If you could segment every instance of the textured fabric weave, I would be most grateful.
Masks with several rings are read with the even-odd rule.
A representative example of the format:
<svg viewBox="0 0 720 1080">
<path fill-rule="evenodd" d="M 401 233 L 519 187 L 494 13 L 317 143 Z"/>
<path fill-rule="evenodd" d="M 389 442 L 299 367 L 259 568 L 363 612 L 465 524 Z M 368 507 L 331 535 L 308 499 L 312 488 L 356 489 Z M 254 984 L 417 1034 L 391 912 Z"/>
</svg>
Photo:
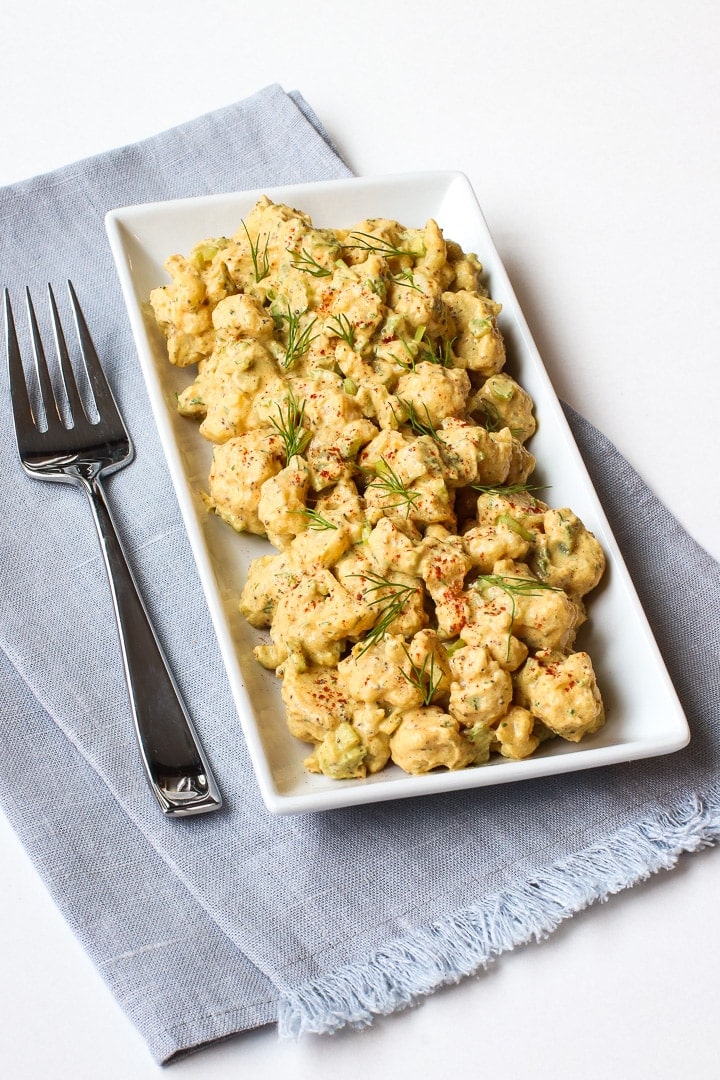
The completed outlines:
<svg viewBox="0 0 720 1080">
<path fill-rule="evenodd" d="M 0 268 L 15 300 L 23 287 L 72 278 L 136 445 L 136 461 L 109 481 L 109 495 L 133 567 L 228 803 L 222 813 L 172 822 L 160 815 L 139 767 L 104 569 L 87 505 L 81 493 L 23 478 L 9 421 L 0 425 L 1 540 L 0 635 L 3 722 L 0 726 L 0 801 L 59 906 L 158 1061 L 244 1029 L 278 1020 L 281 1032 L 326 1031 L 391 1011 L 482 966 L 503 950 L 551 931 L 562 919 L 676 861 L 679 854 L 715 840 L 720 830 L 718 717 L 720 696 L 719 567 L 682 530 L 613 447 L 570 409 L 568 416 L 690 721 L 693 737 L 688 749 L 665 758 L 524 783 L 290 818 L 271 817 L 259 797 L 152 418 L 103 227 L 105 211 L 124 204 L 349 175 L 306 102 L 273 86 L 244 101 L 143 142 L 0 191 Z M 10 416 L 7 380 L 0 380 L 0 411 Z"/>
</svg>

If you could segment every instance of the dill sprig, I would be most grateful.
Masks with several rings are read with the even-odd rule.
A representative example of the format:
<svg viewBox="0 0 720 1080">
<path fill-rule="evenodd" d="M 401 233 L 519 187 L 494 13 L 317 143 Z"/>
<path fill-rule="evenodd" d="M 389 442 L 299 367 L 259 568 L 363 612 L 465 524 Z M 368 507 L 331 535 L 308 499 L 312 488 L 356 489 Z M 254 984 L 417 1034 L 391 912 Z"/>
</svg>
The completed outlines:
<svg viewBox="0 0 720 1080">
<path fill-rule="evenodd" d="M 291 388 L 288 391 L 284 410 L 276 401 L 276 407 L 279 419 L 271 417 L 270 421 L 282 440 L 287 464 L 289 464 L 292 458 L 303 454 L 313 434 L 304 428 L 305 401 L 299 404 Z"/>
<path fill-rule="evenodd" d="M 353 350 L 355 343 L 355 327 L 346 314 L 340 313 L 327 321 L 325 327 L 344 341 Z M 335 326 L 329 325 L 334 322 Z"/>
<path fill-rule="evenodd" d="M 487 399 L 483 399 L 479 404 L 485 418 L 484 426 L 488 433 L 496 433 L 507 426 L 503 417 L 495 405 Z M 521 430 L 517 428 L 510 428 L 511 435 L 516 438 L 521 434 Z"/>
<path fill-rule="evenodd" d="M 312 343 L 320 335 L 311 333 L 317 321 L 315 316 L 302 330 L 300 324 L 300 316 L 292 311 L 288 302 L 287 312 L 276 314 L 275 318 L 287 324 L 287 341 L 285 347 L 285 354 L 281 364 L 287 370 L 301 357 L 306 354 Z"/>
<path fill-rule="evenodd" d="M 418 586 L 395 581 L 370 571 L 366 571 L 361 574 L 353 575 L 372 582 L 371 586 L 363 591 L 363 595 L 369 606 L 378 606 L 380 610 L 378 620 L 362 640 L 362 647 L 356 656 L 361 656 L 374 644 L 382 640 L 391 625 L 402 613 L 411 595 L 418 591 Z M 369 599 L 372 593 L 376 594 Z"/>
<path fill-rule="evenodd" d="M 422 288 L 416 283 L 412 271 L 408 268 L 404 268 L 399 273 L 392 275 L 391 279 L 396 285 L 406 287 L 415 290 L 422 294 L 423 292 Z"/>
<path fill-rule="evenodd" d="M 478 404 L 484 415 L 485 419 L 484 427 L 490 433 L 497 432 L 504 425 L 500 414 L 496 406 L 491 402 L 487 400 L 483 400 Z"/>
<path fill-rule="evenodd" d="M 448 341 L 439 340 L 436 344 L 431 341 L 422 341 L 423 360 L 445 367 L 451 366 L 452 354 L 452 348 L 455 338 L 453 338 Z"/>
<path fill-rule="evenodd" d="M 399 334 L 397 336 L 408 357 L 407 361 L 393 354 L 393 358 L 399 366 L 409 371 L 415 371 L 415 366 L 418 361 L 418 356 L 423 338 L 427 328 L 421 324 L 417 329 L 411 341 Z"/>
<path fill-rule="evenodd" d="M 409 425 L 416 434 L 430 436 L 435 442 L 439 441 L 439 436 L 437 430 L 433 424 L 427 405 L 423 403 L 423 407 L 425 414 L 425 420 L 421 419 L 412 401 L 408 399 L 398 398 L 399 403 L 402 405 L 408 417 L 402 422 Z"/>
<path fill-rule="evenodd" d="M 332 276 L 333 271 L 322 265 L 315 259 L 303 248 L 292 263 L 294 268 L 310 274 L 315 277 L 323 277 Z"/>
<path fill-rule="evenodd" d="M 379 254 L 387 258 L 406 256 L 417 258 L 420 253 L 407 249 L 403 249 L 396 246 L 389 241 L 371 234 L 362 232 L 353 232 L 350 236 L 350 240 L 357 240 L 357 243 L 344 243 L 343 247 L 350 249 L 359 249 Z"/>
<path fill-rule="evenodd" d="M 315 509 L 306 507 L 292 512 L 302 515 L 308 519 L 308 528 L 316 531 L 329 530 L 337 530 L 338 526 L 334 523 L 325 518 Z"/>
<path fill-rule="evenodd" d="M 426 653 L 420 666 L 412 660 L 408 648 L 403 644 L 403 649 L 410 664 L 410 673 L 406 672 L 404 668 L 400 668 L 400 672 L 408 682 L 420 691 L 424 705 L 429 706 L 443 679 L 443 673 L 442 668 L 435 679 L 435 657 L 433 652 Z"/>
<path fill-rule="evenodd" d="M 255 281 L 258 283 L 264 279 L 269 273 L 270 269 L 270 262 L 268 254 L 269 234 L 265 234 L 265 242 L 264 247 L 261 251 L 260 244 L 260 234 L 254 243 L 244 221 L 242 221 L 242 225 L 247 237 L 249 243 L 254 272 Z"/>
<path fill-rule="evenodd" d="M 374 479 L 366 486 L 366 491 L 372 488 L 383 490 L 383 499 L 394 499 L 395 501 L 386 504 L 385 509 L 390 509 L 405 506 L 407 517 L 415 501 L 420 498 L 420 493 L 410 489 L 407 486 L 389 464 L 385 458 L 381 457 L 374 470 Z"/>
<path fill-rule="evenodd" d="M 510 599 L 510 629 L 508 636 L 506 659 L 510 657 L 511 642 L 512 632 L 516 614 L 516 598 L 535 597 L 546 591 L 553 591 L 558 592 L 562 590 L 537 579 L 516 575 L 481 575 L 474 581 L 474 586 L 483 590 L 492 587 L 499 587 Z"/>
</svg>

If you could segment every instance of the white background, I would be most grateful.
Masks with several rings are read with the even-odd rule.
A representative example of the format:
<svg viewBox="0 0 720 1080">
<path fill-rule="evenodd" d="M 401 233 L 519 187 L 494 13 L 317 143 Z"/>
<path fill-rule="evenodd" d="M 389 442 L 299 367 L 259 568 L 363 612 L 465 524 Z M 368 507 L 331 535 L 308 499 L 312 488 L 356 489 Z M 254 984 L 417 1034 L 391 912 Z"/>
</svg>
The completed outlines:
<svg viewBox="0 0 720 1080">
<path fill-rule="evenodd" d="M 238 0 L 124 0 L 120 5 L 5 0 L 1 98 L 0 183 L 8 183 L 147 136 L 276 83 L 304 93 L 357 175 L 458 168 L 471 180 L 557 391 L 611 438 L 693 536 L 720 559 L 718 480 L 720 217 L 719 188 L 720 9 L 710 0 L 581 3 L 557 0 L 323 3 L 300 0 L 249 5 Z M 718 1000 L 720 855 L 714 850 L 684 858 L 678 868 L 571 920 L 548 941 L 505 956 L 488 971 L 366 1031 L 284 1045 L 271 1028 L 238 1038 L 172 1066 L 178 1080 L 224 1080 L 231 1077 L 343 1078 L 495 1075 L 559 1080 L 720 1075 L 714 1043 Z M 160 1072 L 64 924 L 4 819 L 0 818 L 0 1057 L 3 1074 L 26 1080 L 144 1080 Z"/>
</svg>

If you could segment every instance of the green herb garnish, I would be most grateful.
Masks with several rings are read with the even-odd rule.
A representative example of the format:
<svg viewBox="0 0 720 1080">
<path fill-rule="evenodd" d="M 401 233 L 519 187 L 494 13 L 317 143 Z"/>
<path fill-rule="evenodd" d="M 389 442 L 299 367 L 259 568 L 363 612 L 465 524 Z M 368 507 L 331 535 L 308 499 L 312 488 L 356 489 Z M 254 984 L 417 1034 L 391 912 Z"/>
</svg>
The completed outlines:
<svg viewBox="0 0 720 1080">
<path fill-rule="evenodd" d="M 407 419 L 403 422 L 408 424 L 416 434 L 430 436 L 435 442 L 439 441 L 439 436 L 437 430 L 433 424 L 427 405 L 423 403 L 423 407 L 425 414 L 425 419 L 423 420 L 418 413 L 413 402 L 408 399 L 397 398 L 399 402 L 407 413 Z"/>
<path fill-rule="evenodd" d="M 323 277 L 332 276 L 333 271 L 322 265 L 316 260 L 303 248 L 300 255 L 297 255 L 292 264 L 294 268 L 310 274 L 315 277 Z"/>
<path fill-rule="evenodd" d="M 366 491 L 372 488 L 379 489 L 384 492 L 383 498 L 395 499 L 394 501 L 386 504 L 386 509 L 390 509 L 405 506 L 407 517 L 415 501 L 420 498 L 420 493 L 409 489 L 389 464 L 385 458 L 381 457 L 375 467 L 374 474 L 375 478 L 367 486 Z"/>
<path fill-rule="evenodd" d="M 344 247 L 350 249 L 359 249 L 377 253 L 389 259 L 404 256 L 416 258 L 420 253 L 405 249 L 399 248 L 390 242 L 374 235 L 362 232 L 353 232 L 349 239 L 356 239 L 358 243 L 344 243 Z"/>
<path fill-rule="evenodd" d="M 362 647 L 357 656 L 361 656 L 374 644 L 380 641 L 394 621 L 401 615 L 410 596 L 419 590 L 417 586 L 394 581 L 370 571 L 361 574 L 353 575 L 373 583 L 363 594 L 366 599 L 373 593 L 377 594 L 367 601 L 370 606 L 379 606 L 380 612 L 378 620 L 362 641 Z"/>
<path fill-rule="evenodd" d="M 264 279 L 269 273 L 270 269 L 270 263 L 268 254 L 269 234 L 265 234 L 265 242 L 264 247 L 261 251 L 260 244 L 261 243 L 259 234 L 254 244 L 244 221 L 242 221 L 242 225 L 248 239 L 250 246 L 251 257 L 253 265 L 255 281 L 258 283 Z"/>
<path fill-rule="evenodd" d="M 396 285 L 406 287 L 415 290 L 422 294 L 424 292 L 421 288 L 415 281 L 414 276 L 411 270 L 407 268 L 403 268 L 398 274 L 392 276 L 392 280 Z"/>
<path fill-rule="evenodd" d="M 326 329 L 330 329 L 331 333 L 335 334 L 343 340 L 353 350 L 355 342 L 355 328 L 347 315 L 341 313 L 326 322 Z M 335 326 L 329 325 L 334 322 Z"/>
<path fill-rule="evenodd" d="M 429 706 L 443 679 L 443 673 L 441 669 L 436 679 L 435 675 L 435 658 L 433 652 L 426 653 L 421 666 L 417 665 L 412 659 L 407 648 L 404 644 L 403 649 L 410 664 L 411 669 L 409 674 L 401 667 L 400 672 L 408 682 L 420 691 L 424 705 Z"/>
<path fill-rule="evenodd" d="M 308 528 L 316 531 L 329 530 L 337 530 L 338 526 L 334 523 L 323 517 L 317 510 L 310 508 L 304 508 L 293 512 L 305 516 L 308 520 Z"/>
<path fill-rule="evenodd" d="M 516 597 L 534 597 L 539 596 L 545 591 L 561 592 L 562 590 L 534 578 L 529 578 L 517 575 L 496 575 L 481 575 L 474 581 L 474 586 L 482 591 L 491 587 L 498 587 L 510 598 L 510 613 L 511 623 L 508 638 L 506 659 L 509 659 L 510 654 L 512 631 L 516 613 Z"/>
<path fill-rule="evenodd" d="M 281 364 L 287 370 L 301 357 L 306 354 L 312 343 L 320 335 L 311 333 L 317 321 L 315 316 L 304 328 L 300 328 L 300 316 L 292 311 L 288 302 L 287 312 L 278 314 L 273 317 L 287 324 L 287 341 L 285 347 L 285 354 Z"/>
<path fill-rule="evenodd" d="M 303 427 L 305 410 L 305 400 L 300 405 L 290 387 L 284 409 L 276 402 L 279 419 L 270 418 L 271 423 L 282 440 L 287 464 L 289 464 L 292 458 L 302 454 L 310 441 L 312 434 Z"/>
</svg>

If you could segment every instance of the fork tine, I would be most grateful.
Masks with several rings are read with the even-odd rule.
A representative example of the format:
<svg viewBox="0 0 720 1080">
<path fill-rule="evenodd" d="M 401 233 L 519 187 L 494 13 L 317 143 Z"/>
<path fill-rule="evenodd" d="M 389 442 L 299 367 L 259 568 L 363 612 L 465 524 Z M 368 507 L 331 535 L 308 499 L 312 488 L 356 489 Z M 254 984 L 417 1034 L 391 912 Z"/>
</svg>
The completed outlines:
<svg viewBox="0 0 720 1080">
<path fill-rule="evenodd" d="M 98 413 L 105 422 L 116 421 L 124 427 L 123 422 L 96 351 L 72 282 L 68 280 L 67 285 L 75 320 L 81 352 L 92 388 Z"/>
<path fill-rule="evenodd" d="M 85 409 L 80 395 L 69 355 L 63 330 L 52 287 L 48 283 L 48 296 L 51 313 L 54 338 L 64 386 L 72 420 L 75 425 L 84 418 L 87 419 Z"/>
<path fill-rule="evenodd" d="M 6 286 L 4 294 L 5 327 L 6 349 L 9 372 L 12 405 L 16 431 L 20 432 L 26 430 L 29 424 L 35 424 L 26 382 L 10 299 L 9 291 Z"/>
<path fill-rule="evenodd" d="M 31 333 L 31 337 L 41 398 L 44 409 L 46 422 L 48 430 L 65 429 L 54 393 L 40 333 L 29 288 L 26 288 L 26 302 Z"/>
</svg>

